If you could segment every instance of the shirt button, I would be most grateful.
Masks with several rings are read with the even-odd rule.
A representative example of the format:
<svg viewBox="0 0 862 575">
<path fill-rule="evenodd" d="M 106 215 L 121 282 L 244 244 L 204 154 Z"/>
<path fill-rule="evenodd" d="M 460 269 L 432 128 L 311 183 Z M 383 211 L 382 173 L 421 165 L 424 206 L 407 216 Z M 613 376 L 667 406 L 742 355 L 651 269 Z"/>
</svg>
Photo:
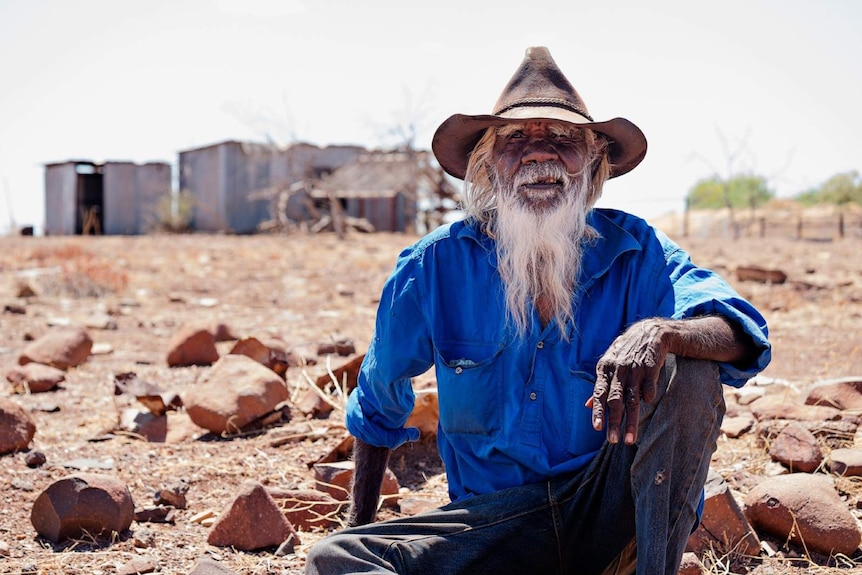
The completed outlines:
<svg viewBox="0 0 862 575">
<path fill-rule="evenodd" d="M 538 350 L 539 349 L 542 349 L 544 347 L 544 343 L 543 341 L 539 341 L 537 345 Z"/>
<path fill-rule="evenodd" d="M 461 366 L 459 366 L 454 369 L 455 373 L 460 375 L 461 374 L 463 370 Z"/>
<path fill-rule="evenodd" d="M 535 401 L 537 398 L 537 394 L 535 392 L 531 392 L 530 397 L 531 400 Z"/>
</svg>

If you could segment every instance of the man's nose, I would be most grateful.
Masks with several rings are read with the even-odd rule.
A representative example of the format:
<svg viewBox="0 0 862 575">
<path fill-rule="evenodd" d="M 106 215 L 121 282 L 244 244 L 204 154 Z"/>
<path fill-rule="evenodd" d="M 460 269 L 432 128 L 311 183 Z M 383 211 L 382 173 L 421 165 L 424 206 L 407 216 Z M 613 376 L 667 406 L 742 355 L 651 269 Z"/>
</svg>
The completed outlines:
<svg viewBox="0 0 862 575">
<path fill-rule="evenodd" d="M 545 141 L 540 140 L 529 143 L 521 156 L 521 164 L 536 163 L 540 163 L 558 159 L 558 156 L 554 149 Z"/>
</svg>

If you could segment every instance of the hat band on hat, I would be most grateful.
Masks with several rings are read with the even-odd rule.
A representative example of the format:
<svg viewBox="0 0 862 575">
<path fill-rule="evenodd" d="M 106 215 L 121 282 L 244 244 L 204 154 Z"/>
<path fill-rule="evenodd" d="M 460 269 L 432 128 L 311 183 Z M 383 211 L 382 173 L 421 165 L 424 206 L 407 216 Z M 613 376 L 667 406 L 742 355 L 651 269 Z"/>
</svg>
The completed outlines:
<svg viewBox="0 0 862 575">
<path fill-rule="evenodd" d="M 556 107 L 565 109 L 576 113 L 586 118 L 591 122 L 595 120 L 585 111 L 574 106 L 568 101 L 560 99 L 548 98 L 532 98 L 530 99 L 523 99 L 503 107 L 492 114 L 496 115 L 500 115 L 515 108 L 524 107 Z"/>
</svg>

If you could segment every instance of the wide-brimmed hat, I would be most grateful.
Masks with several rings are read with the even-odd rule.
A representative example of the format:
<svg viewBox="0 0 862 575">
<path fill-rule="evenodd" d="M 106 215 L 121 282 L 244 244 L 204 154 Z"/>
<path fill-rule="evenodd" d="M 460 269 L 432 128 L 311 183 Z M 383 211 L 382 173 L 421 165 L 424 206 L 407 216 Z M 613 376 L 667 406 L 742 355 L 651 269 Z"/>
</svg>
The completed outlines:
<svg viewBox="0 0 862 575">
<path fill-rule="evenodd" d="M 464 180 L 469 156 L 487 128 L 529 120 L 545 120 L 562 121 L 592 129 L 604 135 L 609 143 L 610 178 L 627 173 L 639 164 L 646 154 L 647 144 L 645 136 L 635 124 L 621 117 L 596 123 L 590 115 L 583 101 L 572 85 L 560 70 L 546 47 L 532 47 L 527 49 L 524 59 L 500 96 L 491 115 L 454 115 L 445 120 L 436 131 L 432 141 L 432 150 L 446 173 Z"/>
</svg>

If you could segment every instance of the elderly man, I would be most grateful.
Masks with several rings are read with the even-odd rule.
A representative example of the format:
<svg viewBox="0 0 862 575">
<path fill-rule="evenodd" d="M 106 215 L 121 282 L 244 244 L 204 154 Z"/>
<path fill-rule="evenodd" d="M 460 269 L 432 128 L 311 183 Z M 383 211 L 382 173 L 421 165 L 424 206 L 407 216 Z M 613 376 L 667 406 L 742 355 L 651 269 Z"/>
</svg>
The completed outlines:
<svg viewBox="0 0 862 575">
<path fill-rule="evenodd" d="M 527 573 L 676 573 L 686 542 L 702 510 L 702 491 L 724 411 L 722 383 L 739 387 L 768 364 L 771 355 L 764 318 L 717 275 L 695 265 L 681 248 L 642 220 L 624 212 L 593 207 L 606 180 L 634 169 L 646 154 L 643 132 L 625 118 L 593 122 L 582 100 L 544 48 L 531 48 L 489 115 L 449 117 L 436 131 L 432 147 L 443 169 L 465 181 L 465 219 L 436 230 L 402 253 L 383 291 L 374 336 L 348 404 L 347 426 L 356 439 L 351 527 L 316 544 L 308 558 L 308 573 L 522 574 Z M 374 524 L 380 487 L 390 450 L 419 436 L 416 429 L 403 427 L 415 401 L 409 378 L 436 368 L 440 409 L 438 447 L 446 468 L 451 504 L 429 513 Z"/>
</svg>

